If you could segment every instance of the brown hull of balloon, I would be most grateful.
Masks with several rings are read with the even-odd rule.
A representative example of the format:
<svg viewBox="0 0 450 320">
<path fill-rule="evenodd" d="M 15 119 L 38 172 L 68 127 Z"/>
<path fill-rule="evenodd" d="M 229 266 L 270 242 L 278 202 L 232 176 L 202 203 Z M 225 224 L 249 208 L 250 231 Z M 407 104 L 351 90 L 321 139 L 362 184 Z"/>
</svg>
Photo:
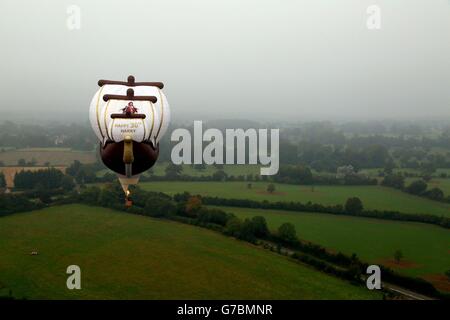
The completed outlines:
<svg viewBox="0 0 450 320">
<path fill-rule="evenodd" d="M 155 150 L 152 145 L 148 143 L 140 143 L 133 141 L 133 150 L 134 160 L 132 164 L 132 175 L 139 174 L 151 168 L 155 163 L 159 154 L 159 145 Z M 124 141 L 115 143 L 116 142 L 107 143 L 104 147 L 100 146 L 100 153 L 103 163 L 111 170 L 121 175 L 125 175 L 125 166 L 123 159 Z"/>
</svg>

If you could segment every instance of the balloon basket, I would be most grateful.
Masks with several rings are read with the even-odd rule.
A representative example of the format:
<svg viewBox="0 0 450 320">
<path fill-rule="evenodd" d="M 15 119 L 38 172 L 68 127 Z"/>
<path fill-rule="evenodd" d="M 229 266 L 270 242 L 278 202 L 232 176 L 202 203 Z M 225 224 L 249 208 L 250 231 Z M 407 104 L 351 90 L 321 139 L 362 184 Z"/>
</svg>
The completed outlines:
<svg viewBox="0 0 450 320">
<path fill-rule="evenodd" d="M 132 200 L 126 199 L 125 200 L 125 207 L 129 208 L 129 206 L 130 208 L 133 204 Z"/>
</svg>

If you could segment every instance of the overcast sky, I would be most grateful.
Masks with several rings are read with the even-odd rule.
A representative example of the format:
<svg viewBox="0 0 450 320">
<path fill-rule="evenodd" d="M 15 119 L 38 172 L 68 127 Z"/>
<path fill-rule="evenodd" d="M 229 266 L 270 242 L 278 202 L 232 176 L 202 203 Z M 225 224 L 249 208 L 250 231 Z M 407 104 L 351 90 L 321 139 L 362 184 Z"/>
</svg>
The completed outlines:
<svg viewBox="0 0 450 320">
<path fill-rule="evenodd" d="M 97 80 L 101 78 L 120 80 L 133 73 L 138 81 L 163 81 L 174 117 L 189 114 L 196 118 L 250 118 L 259 119 L 282 118 L 294 120 L 347 118 L 351 119 L 443 117 L 450 117 L 450 0 L 194 0 L 124 1 L 0 0 L 0 92 L 2 99 L 0 110 L 3 120 L 13 113 L 34 114 L 77 114 L 88 117 L 89 102 L 97 88 Z M 367 30 L 367 6 L 373 4 L 381 7 L 381 30 Z M 77 4 L 81 10 L 81 30 L 67 29 L 67 6 Z"/>
</svg>

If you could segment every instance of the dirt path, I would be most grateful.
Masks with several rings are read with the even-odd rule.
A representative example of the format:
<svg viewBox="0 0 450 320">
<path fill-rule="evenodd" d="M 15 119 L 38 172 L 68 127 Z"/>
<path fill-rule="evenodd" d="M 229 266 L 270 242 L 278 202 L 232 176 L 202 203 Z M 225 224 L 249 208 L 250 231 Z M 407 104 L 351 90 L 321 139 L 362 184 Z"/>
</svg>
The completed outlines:
<svg viewBox="0 0 450 320">
<path fill-rule="evenodd" d="M 382 282 L 382 285 L 384 289 L 388 290 L 406 297 L 410 299 L 411 300 L 434 300 L 434 299 L 415 292 L 410 291 L 410 290 L 399 287 L 388 283 Z"/>
</svg>

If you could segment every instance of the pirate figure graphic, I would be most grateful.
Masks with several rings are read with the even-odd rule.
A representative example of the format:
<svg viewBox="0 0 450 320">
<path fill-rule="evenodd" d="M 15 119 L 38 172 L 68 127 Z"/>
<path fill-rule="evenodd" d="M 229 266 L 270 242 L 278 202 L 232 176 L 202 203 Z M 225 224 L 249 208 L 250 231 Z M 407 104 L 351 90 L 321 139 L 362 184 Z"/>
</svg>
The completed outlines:
<svg viewBox="0 0 450 320">
<path fill-rule="evenodd" d="M 121 109 L 123 113 L 129 116 L 130 115 L 134 114 L 138 112 L 138 109 L 135 107 L 134 106 L 132 101 L 131 101 L 127 103 L 129 104 L 128 105 Z"/>
</svg>

